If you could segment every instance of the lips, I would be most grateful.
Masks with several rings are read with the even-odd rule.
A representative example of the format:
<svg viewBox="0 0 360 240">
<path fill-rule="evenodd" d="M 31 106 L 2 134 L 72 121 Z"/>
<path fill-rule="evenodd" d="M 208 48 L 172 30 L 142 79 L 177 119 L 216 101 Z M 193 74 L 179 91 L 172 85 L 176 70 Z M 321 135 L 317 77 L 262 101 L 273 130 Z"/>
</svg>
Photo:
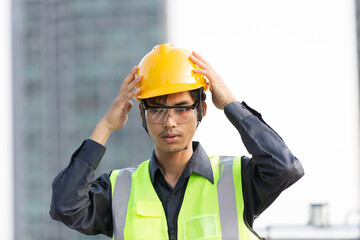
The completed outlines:
<svg viewBox="0 0 360 240">
<path fill-rule="evenodd" d="M 176 133 L 163 133 L 161 136 L 162 139 L 169 143 L 176 142 L 181 136 L 180 134 Z"/>
<path fill-rule="evenodd" d="M 166 138 L 170 138 L 179 137 L 179 134 L 165 134 L 161 137 Z"/>
</svg>

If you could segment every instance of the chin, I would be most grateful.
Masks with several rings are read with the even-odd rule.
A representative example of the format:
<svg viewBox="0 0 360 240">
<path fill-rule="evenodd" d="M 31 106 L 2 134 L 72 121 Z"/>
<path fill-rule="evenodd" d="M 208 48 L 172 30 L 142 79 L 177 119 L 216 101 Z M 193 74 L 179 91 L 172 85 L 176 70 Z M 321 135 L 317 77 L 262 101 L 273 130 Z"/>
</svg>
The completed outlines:
<svg viewBox="0 0 360 240">
<path fill-rule="evenodd" d="M 169 153 L 176 153 L 184 150 L 187 149 L 187 146 L 171 145 L 169 146 L 158 146 L 158 149 L 162 151 L 162 152 Z"/>
</svg>

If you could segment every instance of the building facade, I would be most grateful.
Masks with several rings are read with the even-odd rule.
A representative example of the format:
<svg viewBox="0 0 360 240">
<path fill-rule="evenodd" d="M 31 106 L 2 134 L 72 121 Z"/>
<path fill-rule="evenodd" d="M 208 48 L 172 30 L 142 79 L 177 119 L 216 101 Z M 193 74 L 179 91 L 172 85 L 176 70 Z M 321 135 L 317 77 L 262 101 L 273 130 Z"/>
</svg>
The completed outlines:
<svg viewBox="0 0 360 240">
<path fill-rule="evenodd" d="M 82 235 L 50 219 L 49 212 L 51 197 L 51 183 L 54 178 L 68 163 L 72 154 L 84 139 L 88 138 L 98 122 L 106 112 L 120 88 L 122 81 L 129 72 L 153 46 L 166 41 L 165 20 L 165 0 L 160 0 L 12 0 L 13 20 L 13 73 L 15 176 L 15 239 L 39 240 L 44 239 L 92 239 Z M 150 139 L 142 128 L 136 102 L 125 128 L 112 135 L 107 144 L 107 152 L 97 170 L 98 174 L 117 168 L 135 165 L 149 157 L 153 147 Z M 94 239 L 106 239 L 97 235 Z"/>
</svg>

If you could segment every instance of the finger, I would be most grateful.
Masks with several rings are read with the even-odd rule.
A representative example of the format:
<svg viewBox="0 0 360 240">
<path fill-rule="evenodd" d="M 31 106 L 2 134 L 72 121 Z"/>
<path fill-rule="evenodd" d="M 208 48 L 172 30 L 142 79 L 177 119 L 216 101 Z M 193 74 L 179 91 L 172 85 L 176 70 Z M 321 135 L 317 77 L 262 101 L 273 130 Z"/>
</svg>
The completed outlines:
<svg viewBox="0 0 360 240">
<path fill-rule="evenodd" d="M 196 58 L 200 59 L 203 63 L 208 64 L 208 62 L 204 59 L 206 58 L 203 58 L 200 54 L 195 51 L 192 52 L 192 53 Z"/>
<path fill-rule="evenodd" d="M 118 93 L 118 95 L 125 91 L 126 92 L 128 92 L 132 90 L 138 82 L 138 81 L 142 80 L 137 78 L 141 77 L 139 75 L 136 79 L 135 77 L 135 74 L 138 68 L 135 66 L 130 72 L 126 78 L 124 80 Z M 132 84 L 130 83 L 134 83 L 133 86 L 132 85 L 129 89 L 129 84 Z"/>
<path fill-rule="evenodd" d="M 144 76 L 140 75 L 134 79 L 127 87 L 128 91 L 130 91 L 134 89 L 136 85 L 140 83 L 143 77 Z"/>
<path fill-rule="evenodd" d="M 136 95 L 140 90 L 140 88 L 136 88 L 136 85 L 141 81 L 142 77 L 143 76 L 138 76 L 137 78 L 124 89 L 123 94 L 127 94 L 129 99 L 130 99 Z M 137 91 L 135 94 L 134 91 Z"/>
<path fill-rule="evenodd" d="M 126 77 L 123 82 L 123 86 L 124 84 L 127 85 L 133 80 L 134 80 L 135 76 L 136 71 L 137 73 L 138 67 L 137 66 L 133 67 L 133 68 Z"/>
<path fill-rule="evenodd" d="M 208 76 L 208 72 L 209 73 L 207 70 L 203 69 L 193 69 L 194 73 L 203 74 L 203 75 Z"/>
<path fill-rule="evenodd" d="M 133 104 L 132 101 L 129 100 L 126 105 L 126 112 L 129 113 L 132 108 Z"/>
<path fill-rule="evenodd" d="M 137 95 L 140 91 L 140 89 L 136 89 L 130 92 L 128 92 L 124 94 L 119 95 L 119 102 L 122 102 L 124 104 L 129 101 Z M 124 107 L 126 106 L 124 105 L 123 105 Z"/>
<path fill-rule="evenodd" d="M 140 93 L 140 88 L 136 89 L 130 93 L 130 97 L 129 100 L 133 98 Z"/>
<path fill-rule="evenodd" d="M 190 60 L 194 63 L 201 68 L 206 68 L 206 64 L 197 58 L 193 55 L 190 55 Z"/>
</svg>

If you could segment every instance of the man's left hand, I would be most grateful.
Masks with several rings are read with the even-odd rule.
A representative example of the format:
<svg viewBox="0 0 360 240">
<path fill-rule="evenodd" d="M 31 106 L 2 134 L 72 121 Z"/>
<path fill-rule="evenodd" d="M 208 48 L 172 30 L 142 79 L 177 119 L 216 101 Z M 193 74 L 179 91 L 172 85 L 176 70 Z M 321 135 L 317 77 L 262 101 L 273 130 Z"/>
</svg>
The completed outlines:
<svg viewBox="0 0 360 240">
<path fill-rule="evenodd" d="M 208 80 L 210 84 L 210 90 L 212 94 L 212 100 L 214 104 L 218 109 L 222 109 L 228 104 L 232 102 L 237 100 L 230 91 L 227 87 L 223 80 L 221 78 L 214 70 L 211 66 L 201 55 L 194 51 L 193 51 L 191 56 L 190 54 L 190 60 L 194 63 L 200 67 L 200 69 L 193 69 L 194 73 L 196 73 L 203 74 Z"/>
</svg>

